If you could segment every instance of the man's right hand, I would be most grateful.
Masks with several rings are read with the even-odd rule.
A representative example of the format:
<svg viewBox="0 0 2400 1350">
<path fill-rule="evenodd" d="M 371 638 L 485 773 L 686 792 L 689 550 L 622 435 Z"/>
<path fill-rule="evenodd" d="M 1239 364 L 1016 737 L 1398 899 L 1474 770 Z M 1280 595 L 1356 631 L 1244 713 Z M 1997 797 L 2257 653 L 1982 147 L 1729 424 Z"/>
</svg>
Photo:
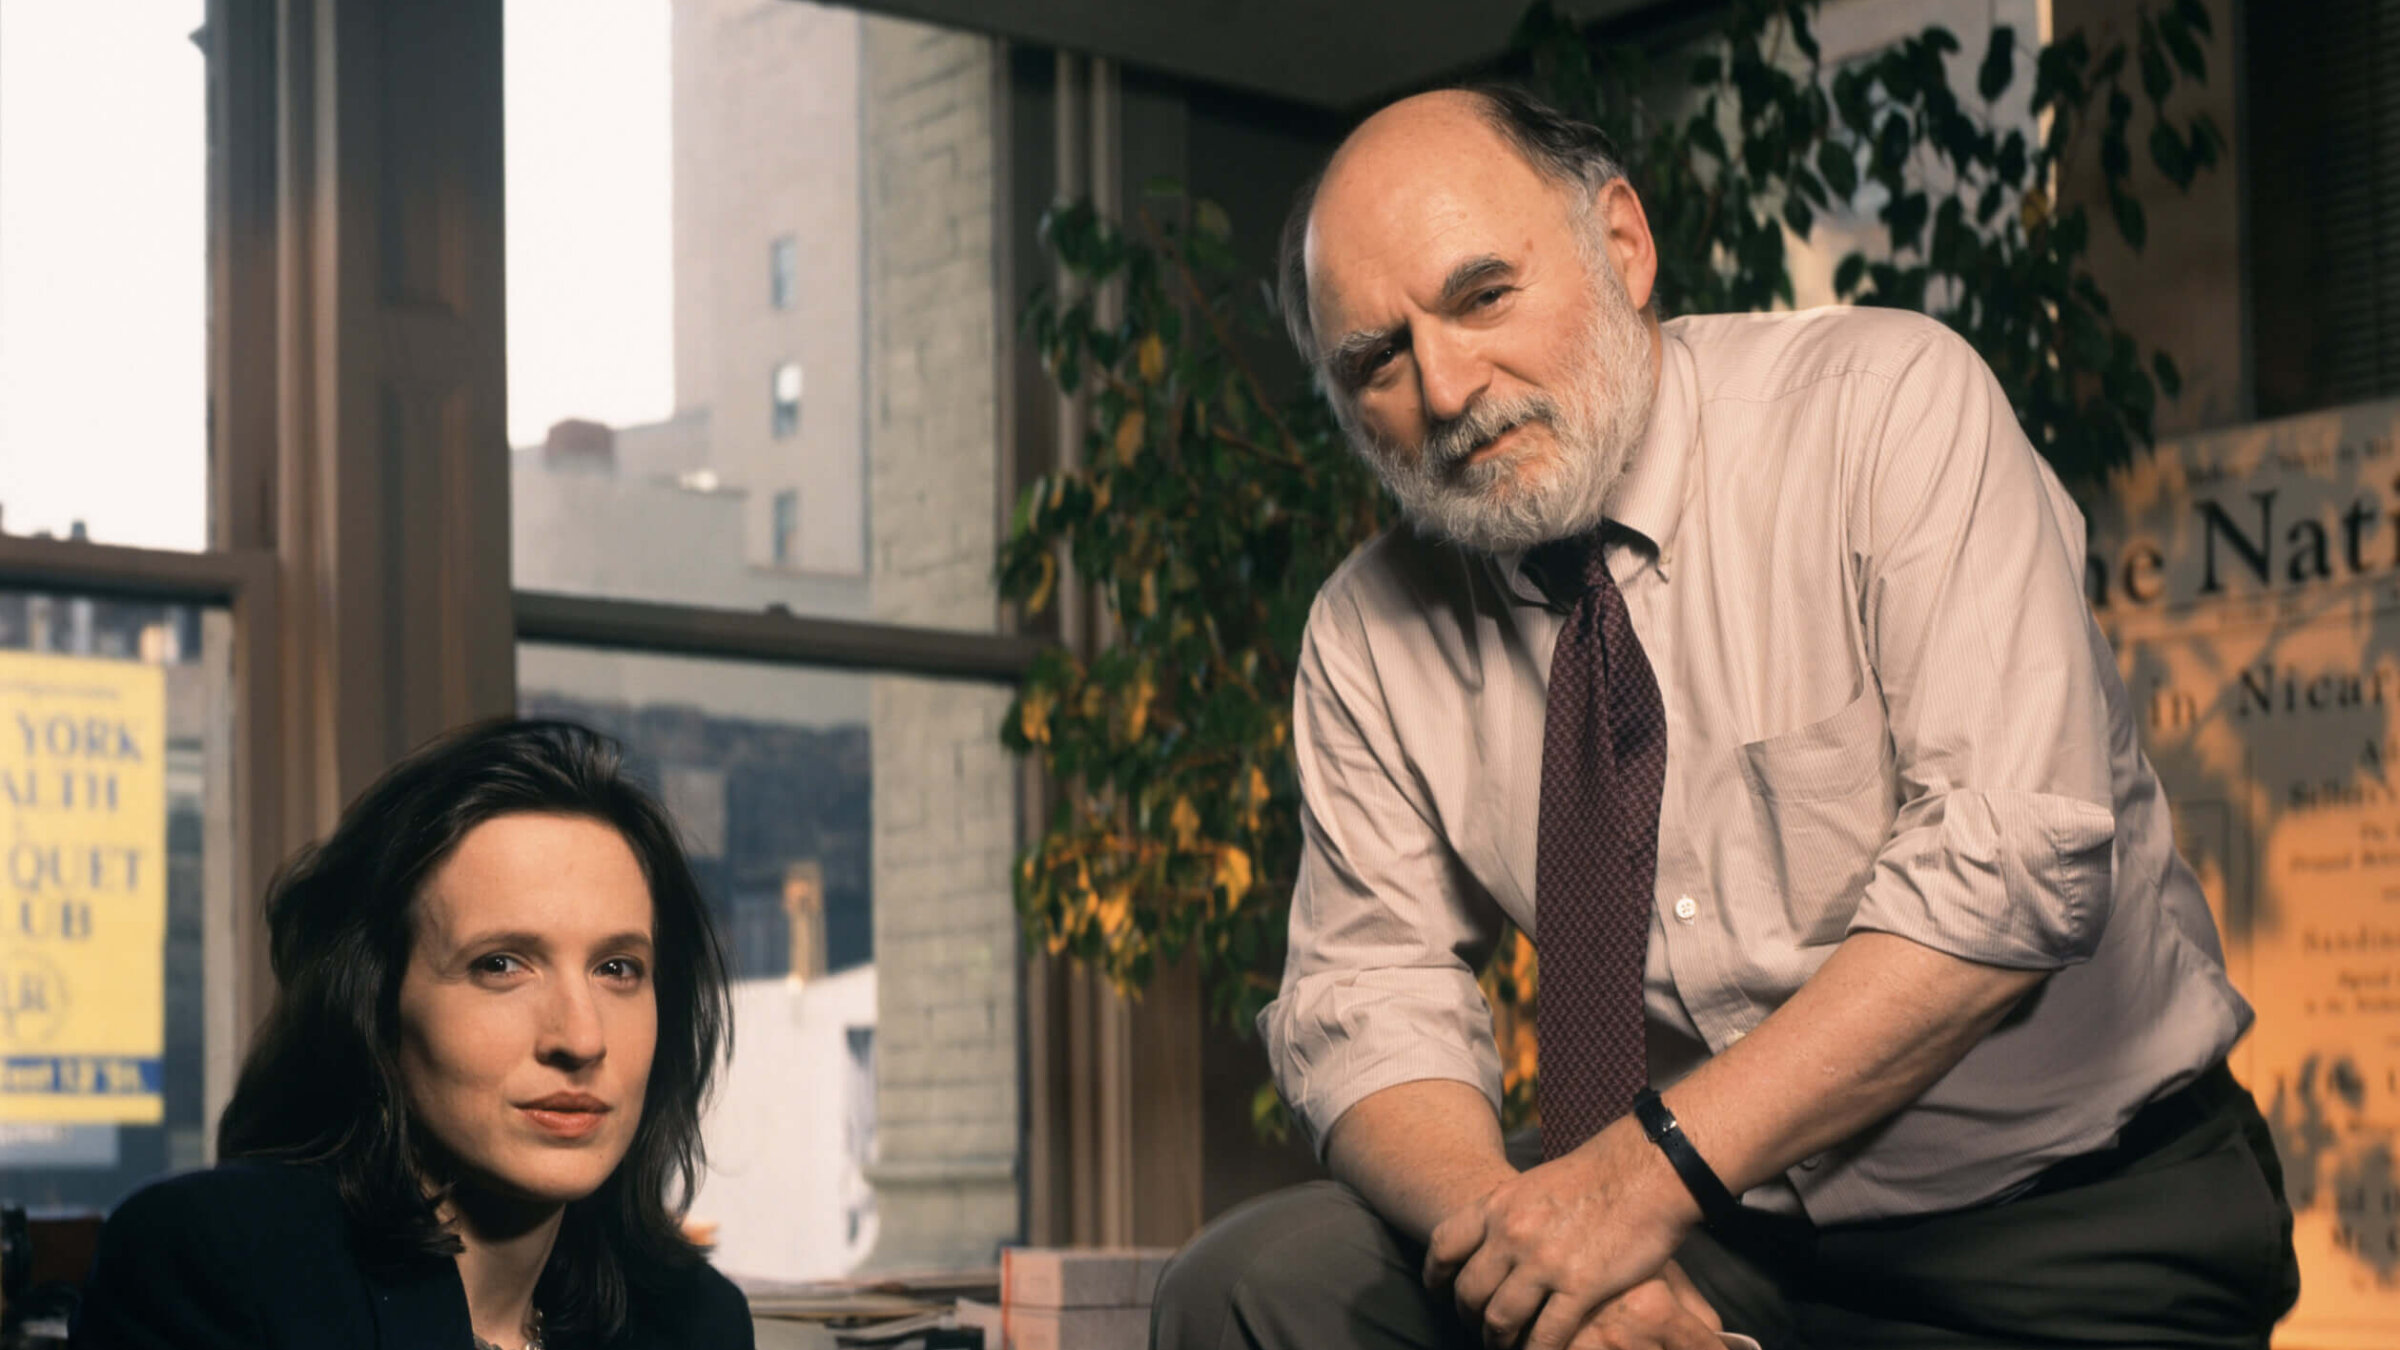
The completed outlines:
<svg viewBox="0 0 2400 1350">
<path fill-rule="evenodd" d="M 1722 1350 L 1721 1319 L 1680 1267 L 1670 1260 L 1659 1275 L 1600 1305 L 1568 1343 L 1569 1350 Z"/>
<path fill-rule="evenodd" d="M 1510 1179 L 1446 1219 L 1430 1238 L 1425 1269 L 1427 1286 L 1451 1288 L 1463 1318 L 1478 1324 L 1488 1350 L 1562 1350 L 1601 1309 L 1661 1273 L 1700 1214 L 1690 1195 L 1660 1154 L 1624 1118 L 1574 1150 Z"/>
<path fill-rule="evenodd" d="M 1386 1088 L 1357 1103 L 1336 1122 L 1328 1138 L 1327 1159 L 1332 1174 L 1362 1194 L 1386 1222 L 1421 1242 L 1457 1211 L 1481 1204 L 1497 1187 L 1519 1175 L 1505 1160 L 1497 1121 L 1486 1098 L 1472 1085 L 1427 1079 Z M 1670 1261 L 1655 1276 L 1598 1305 L 1566 1344 L 1573 1350 L 1720 1350 L 1717 1316 L 1681 1269 Z"/>
</svg>

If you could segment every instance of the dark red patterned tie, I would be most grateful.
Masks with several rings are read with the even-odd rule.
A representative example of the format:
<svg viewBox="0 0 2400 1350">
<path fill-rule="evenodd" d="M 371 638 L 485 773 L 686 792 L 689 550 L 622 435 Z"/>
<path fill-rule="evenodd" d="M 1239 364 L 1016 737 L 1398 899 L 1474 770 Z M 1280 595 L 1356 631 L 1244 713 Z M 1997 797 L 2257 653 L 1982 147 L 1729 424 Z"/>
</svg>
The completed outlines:
<svg viewBox="0 0 2400 1350">
<path fill-rule="evenodd" d="M 1647 1076 L 1642 979 L 1655 897 L 1657 839 L 1666 751 L 1666 725 L 1661 695 L 1595 534 L 1534 549 L 1528 561 L 1555 600 L 1573 602 L 1557 642 L 1549 675 L 1538 827 L 1536 893 L 1539 976 L 1536 1024 L 1539 1057 L 1538 1098 L 1545 1158 L 1562 1156 L 1625 1112 Z"/>
</svg>

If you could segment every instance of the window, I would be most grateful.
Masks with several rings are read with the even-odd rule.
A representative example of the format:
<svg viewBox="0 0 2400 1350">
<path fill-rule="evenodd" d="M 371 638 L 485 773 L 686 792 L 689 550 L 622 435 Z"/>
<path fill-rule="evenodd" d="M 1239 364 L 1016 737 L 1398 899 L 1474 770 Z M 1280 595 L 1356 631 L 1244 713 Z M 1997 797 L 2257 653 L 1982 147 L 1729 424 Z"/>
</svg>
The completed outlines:
<svg viewBox="0 0 2400 1350">
<path fill-rule="evenodd" d="M 0 1194 L 32 1207 L 104 1209 L 158 1173 L 200 1166 L 209 1153 L 206 1069 L 211 1006 L 204 933 L 230 908 L 230 896 L 211 892 L 212 860 L 228 846 L 223 815 L 227 625 L 222 609 L 118 600 L 86 594 L 0 590 L 0 837 L 12 902 L 10 929 L 0 944 L 0 1051 L 10 1070 L 0 1082 Z"/>
<path fill-rule="evenodd" d="M 789 438 L 798 432 L 800 425 L 800 411 L 802 392 L 802 372 L 796 362 L 784 362 L 775 368 L 772 381 L 773 434 L 777 439 Z"/>
<path fill-rule="evenodd" d="M 803 0 L 760 0 L 664 1 L 510 0 L 508 22 L 510 192 L 589 194 L 555 212 L 509 210 L 511 254 L 544 255 L 543 228 L 586 230 L 625 201 L 645 220 L 665 203 L 672 231 L 627 245 L 629 260 L 667 289 L 664 349 L 648 361 L 645 402 L 608 413 L 602 380 L 518 388 L 623 328 L 534 319 L 554 348 L 511 367 L 518 707 L 586 721 L 620 737 L 679 823 L 731 951 L 737 978 L 735 1058 L 707 1123 L 710 1167 L 692 1217 L 715 1228 L 717 1265 L 745 1281 L 820 1279 L 857 1269 L 989 1265 L 999 1242 L 1021 1236 L 1017 930 L 1009 875 L 1019 813 L 1017 766 L 997 740 L 1011 685 L 1033 657 L 1032 641 L 1001 635 L 992 574 L 1001 511 L 993 255 L 993 43 Z M 584 109 L 609 117 L 630 100 L 647 111 L 622 134 L 662 145 L 661 172 L 578 161 Z M 810 316 L 805 328 L 758 308 L 755 245 L 770 237 L 770 300 Z M 510 318 L 575 302 L 511 276 Z M 931 215 L 976 224 L 925 237 L 896 227 Z M 908 121 L 926 100 L 962 110 L 927 128 Z M 944 378 L 902 395 L 923 352 Z M 870 416 L 870 385 L 895 394 Z M 592 168 L 566 187 L 549 174 Z"/>
<path fill-rule="evenodd" d="M 790 566 L 797 562 L 798 533 L 800 514 L 799 492 L 795 489 L 786 489 L 776 493 L 774 501 L 774 541 L 773 556 L 777 567 Z"/>
<path fill-rule="evenodd" d="M 770 303 L 774 310 L 787 310 L 793 307 L 798 264 L 797 241 L 794 236 L 786 235 L 773 240 L 770 249 Z"/>
<path fill-rule="evenodd" d="M 0 531 L 195 551 L 207 542 L 206 442 L 205 55 L 192 38 L 205 19 L 203 0 L 166 0 L 123 12 L 111 6 L 0 4 Z"/>
<path fill-rule="evenodd" d="M 520 648 L 520 712 L 573 719 L 617 737 L 632 753 L 634 773 L 656 791 L 675 818 L 740 980 L 807 980 L 865 966 L 873 960 L 871 849 L 872 756 L 869 676 L 527 644 Z"/>
<path fill-rule="evenodd" d="M 2269 417 L 2400 394 L 2400 100 L 2393 97 L 2390 73 L 2400 61 L 2400 12 L 2368 0 L 2333 0 L 2312 6 L 2249 5 L 2242 9 L 2250 123 L 2244 165 L 2249 199 L 2248 281 L 2258 414 Z"/>
<path fill-rule="evenodd" d="M 210 467 L 212 306 L 260 292 L 240 278 L 212 295 L 208 128 L 226 106 L 208 70 L 219 44 L 254 39 L 255 7 L 213 17 L 202 0 L 170 0 L 122 14 L 80 6 L 0 5 L 0 859 L 12 920 L 0 938 L 0 1195 L 36 1210 L 103 1211 L 161 1173 L 205 1165 L 255 1002 L 253 901 L 278 845 L 282 781 L 261 729 L 275 680 L 274 560 L 215 515 Z M 219 471 L 238 473 L 275 446 L 219 444 Z M 216 384 L 218 426 L 257 406 Z"/>
<path fill-rule="evenodd" d="M 861 619 L 867 617 L 867 306 L 869 93 L 862 81 L 865 18 L 852 9 L 800 0 L 638 0 L 597 6 L 575 0 L 507 0 L 505 26 L 510 485 L 514 584 L 524 589 Z M 776 561 L 774 492 L 805 482 L 798 531 L 806 556 Z M 683 553 L 682 566 L 626 557 L 625 540 L 639 538 L 647 551 Z M 606 449 L 588 451 L 576 422 L 608 430 Z M 767 307 L 760 306 L 760 242 L 768 241 Z"/>
<path fill-rule="evenodd" d="M 811 1278 L 846 1272 L 870 1251 L 877 1233 L 868 1161 L 848 1146 L 862 1128 L 980 1135 L 983 1148 L 1006 1153 L 1015 1146 L 1014 920 L 1006 904 L 1015 794 L 1005 753 L 989 733 L 1008 697 L 1001 687 L 527 643 L 520 647 L 521 710 L 576 719 L 621 738 L 635 769 L 668 803 L 724 937 L 735 976 L 736 1054 L 708 1123 L 710 1170 L 691 1217 L 714 1227 L 720 1266 L 748 1278 Z M 892 1106 L 879 1110 L 866 1048 L 877 1043 L 897 1059 Z M 896 1026 L 880 1026 L 879 1006 L 909 1010 Z M 921 1094 L 937 1085 L 945 1099 L 931 1112 Z M 880 981 L 903 997 L 878 999 Z"/>
<path fill-rule="evenodd" d="M 726 942 L 735 981 L 736 1054 L 707 1123 L 710 1167 L 691 1217 L 714 1228 L 719 1266 L 750 1279 L 812 1279 L 848 1272 L 873 1250 L 880 1231 L 872 1186 L 879 1162 L 914 1168 L 963 1153 L 980 1166 L 1014 1157 L 1018 1116 L 1015 1045 L 1016 919 L 1008 901 L 1016 815 L 1015 766 L 992 733 L 1010 698 L 1006 684 L 839 672 L 800 664 L 660 655 L 630 648 L 671 644 L 668 634 L 618 634 L 619 645 L 525 641 L 519 647 L 520 711 L 576 719 L 620 738 L 636 771 L 669 806 Z M 982 1209 L 1014 1213 L 1014 1185 L 1005 1175 Z M 969 1246 L 1009 1235 L 1013 1222 L 996 1231 L 964 1234 Z M 870 1136 L 890 1145 L 878 1158 L 858 1151 Z"/>
</svg>

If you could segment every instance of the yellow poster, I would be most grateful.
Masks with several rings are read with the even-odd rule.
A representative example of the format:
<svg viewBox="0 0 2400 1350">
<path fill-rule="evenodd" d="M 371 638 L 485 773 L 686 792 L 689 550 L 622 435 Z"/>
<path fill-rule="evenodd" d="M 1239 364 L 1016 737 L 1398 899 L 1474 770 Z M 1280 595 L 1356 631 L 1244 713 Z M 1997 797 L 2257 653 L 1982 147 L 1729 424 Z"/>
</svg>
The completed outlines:
<svg viewBox="0 0 2400 1350">
<path fill-rule="evenodd" d="M 2274 1341 L 2279 1350 L 2387 1350 L 2400 1345 L 2400 912 L 2400 575 L 2400 405 L 2386 402 L 2166 443 L 2092 502 L 2088 596 L 2114 642 L 2146 747 L 2174 805 L 2178 843 L 2208 891 L 2226 941 L 2229 970 L 2259 1019 L 2232 1062 L 2273 1125 L 2294 1213 L 2304 1290 Z"/>
<path fill-rule="evenodd" d="M 163 1115 L 164 947 L 166 918 L 165 685 L 162 668 L 136 663 L 0 651 L 0 916 L 0 1121 L 159 1123 Z"/>
</svg>

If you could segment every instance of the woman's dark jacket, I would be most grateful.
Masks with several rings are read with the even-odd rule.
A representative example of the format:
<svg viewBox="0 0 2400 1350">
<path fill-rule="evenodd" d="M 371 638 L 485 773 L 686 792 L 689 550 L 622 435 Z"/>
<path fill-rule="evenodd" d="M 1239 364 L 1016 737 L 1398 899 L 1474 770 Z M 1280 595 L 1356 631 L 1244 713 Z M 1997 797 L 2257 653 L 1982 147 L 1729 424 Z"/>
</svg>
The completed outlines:
<svg viewBox="0 0 2400 1350">
<path fill-rule="evenodd" d="M 452 1257 L 427 1257 L 398 1268 L 362 1264 L 332 1177 L 316 1167 L 238 1161 L 153 1184 L 125 1201 L 106 1222 L 71 1344 L 79 1350 L 466 1350 L 474 1345 L 463 1283 Z M 703 1264 L 670 1276 L 660 1293 L 636 1295 L 627 1331 L 608 1350 L 754 1350 L 753 1328 L 744 1296 L 725 1277 Z"/>
</svg>

